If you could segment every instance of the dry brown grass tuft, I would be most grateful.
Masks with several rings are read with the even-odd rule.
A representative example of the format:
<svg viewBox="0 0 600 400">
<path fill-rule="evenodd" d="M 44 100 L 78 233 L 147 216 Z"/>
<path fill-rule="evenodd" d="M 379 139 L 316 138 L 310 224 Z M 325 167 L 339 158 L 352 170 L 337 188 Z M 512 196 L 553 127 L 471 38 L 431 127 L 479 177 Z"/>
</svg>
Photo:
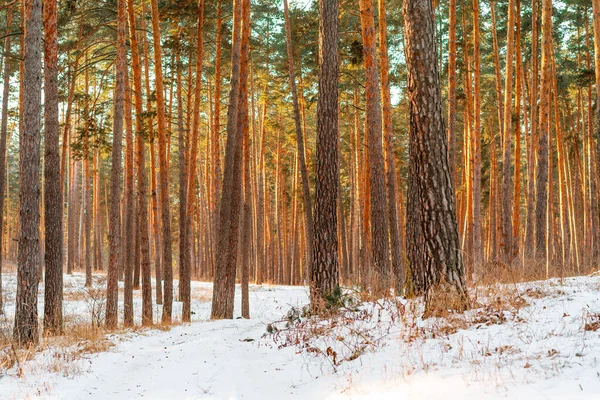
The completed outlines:
<svg viewBox="0 0 600 400">
<path fill-rule="evenodd" d="M 600 328 L 600 313 L 593 313 L 586 310 L 585 310 L 583 314 L 583 323 L 582 323 L 584 332 L 585 331 L 598 331 Z"/>
</svg>

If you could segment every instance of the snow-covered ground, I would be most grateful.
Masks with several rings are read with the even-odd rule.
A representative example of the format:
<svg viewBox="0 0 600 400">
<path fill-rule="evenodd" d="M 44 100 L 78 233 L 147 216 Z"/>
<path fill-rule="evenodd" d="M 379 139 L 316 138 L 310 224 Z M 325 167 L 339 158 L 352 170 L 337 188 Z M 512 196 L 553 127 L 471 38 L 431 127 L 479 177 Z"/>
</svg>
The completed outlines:
<svg viewBox="0 0 600 400">
<path fill-rule="evenodd" d="M 72 399 L 264 399 L 435 399 L 452 397 L 458 399 L 600 399 L 600 329 L 594 330 L 600 323 L 600 277 L 579 277 L 566 279 L 473 289 L 475 308 L 464 314 L 423 320 L 419 317 L 422 306 L 418 301 L 381 301 L 362 304 L 339 315 L 332 322 L 306 319 L 289 310 L 297 310 L 307 303 L 307 289 L 302 287 L 252 286 L 250 290 L 251 320 L 209 321 L 211 284 L 193 282 L 192 323 L 161 329 L 138 329 L 107 336 L 113 347 L 98 353 L 72 352 L 49 341 L 31 360 L 23 362 L 21 377 L 16 366 L 0 372 L 0 399 L 49 398 Z M 94 294 L 83 291 L 83 275 L 66 276 L 65 320 L 79 318 L 89 323 Z M 0 317 L 0 328 L 9 332 L 14 305 L 14 274 L 4 274 L 7 317 Z M 176 303 L 174 314 L 180 315 L 180 303 Z M 136 293 L 136 309 L 142 306 Z M 160 308 L 156 307 L 154 317 L 158 320 Z"/>
</svg>

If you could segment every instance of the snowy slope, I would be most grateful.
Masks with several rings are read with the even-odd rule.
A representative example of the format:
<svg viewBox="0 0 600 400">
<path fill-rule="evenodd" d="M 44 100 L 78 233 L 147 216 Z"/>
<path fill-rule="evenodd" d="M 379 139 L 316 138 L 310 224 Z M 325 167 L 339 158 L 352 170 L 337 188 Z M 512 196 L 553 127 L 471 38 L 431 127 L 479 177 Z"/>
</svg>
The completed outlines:
<svg viewBox="0 0 600 400">
<path fill-rule="evenodd" d="M 584 330 L 600 310 L 600 277 L 580 277 L 563 280 L 480 288 L 475 292 L 480 308 L 446 319 L 420 320 L 420 302 L 388 303 L 384 302 L 364 304 L 356 313 L 349 312 L 339 324 L 318 337 L 310 337 L 296 345 L 287 343 L 297 332 L 280 323 L 274 325 L 284 329 L 274 335 L 266 335 L 267 325 L 283 318 L 291 307 L 300 307 L 308 301 L 306 288 L 251 286 L 251 320 L 209 321 L 211 284 L 193 283 L 193 322 L 166 330 L 137 330 L 108 337 L 115 345 L 107 351 L 67 360 L 69 373 L 47 367 L 62 353 L 50 346 L 25 363 L 22 377 L 18 378 L 16 368 L 0 372 L 0 399 L 47 398 L 74 399 L 283 399 L 287 398 L 310 399 L 436 399 L 450 396 L 461 399 L 600 399 L 600 331 Z M 67 313 L 87 315 L 86 301 L 74 299 L 66 304 Z M 75 274 L 66 285 L 77 291 L 84 280 Z M 327 355 L 306 349 L 316 349 L 335 351 L 338 358 L 334 364 Z M 349 355 L 362 343 L 366 343 L 361 355 L 353 360 Z M 14 279 L 5 274 L 5 284 L 14 286 Z M 9 324 L 14 303 L 6 306 Z"/>
</svg>

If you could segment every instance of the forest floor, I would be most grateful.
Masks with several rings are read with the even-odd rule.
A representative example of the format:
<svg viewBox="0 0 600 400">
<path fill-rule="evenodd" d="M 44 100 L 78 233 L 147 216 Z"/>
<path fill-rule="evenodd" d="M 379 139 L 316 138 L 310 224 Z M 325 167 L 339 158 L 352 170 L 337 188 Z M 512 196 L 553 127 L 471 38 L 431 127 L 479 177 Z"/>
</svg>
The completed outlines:
<svg viewBox="0 0 600 400">
<path fill-rule="evenodd" d="M 423 305 L 420 300 L 382 300 L 349 304 L 340 312 L 324 320 L 303 315 L 302 308 L 308 301 L 307 288 L 262 285 L 250 287 L 251 320 L 209 321 L 212 284 L 193 282 L 192 323 L 149 329 L 136 329 L 107 334 L 90 326 L 103 306 L 104 281 L 98 275 L 94 280 L 94 290 L 83 289 L 84 275 L 74 274 L 65 280 L 65 338 L 45 338 L 35 351 L 17 350 L 5 341 L 0 343 L 0 399 L 52 398 L 69 399 L 182 399 L 186 398 L 203 399 L 437 399 L 452 396 L 458 399 L 600 399 L 600 275 L 506 285 L 495 285 L 471 289 L 473 308 L 464 314 L 449 314 L 442 318 L 421 319 Z M 10 335 L 14 310 L 15 273 L 5 273 L 4 278 L 6 315 L 0 317 L 0 338 Z M 136 316 L 142 306 L 138 290 L 135 295 Z M 175 303 L 174 315 L 180 315 L 180 303 Z M 155 306 L 155 318 L 157 322 L 161 306 Z M 236 317 L 240 302 L 239 295 L 236 299 Z"/>
</svg>

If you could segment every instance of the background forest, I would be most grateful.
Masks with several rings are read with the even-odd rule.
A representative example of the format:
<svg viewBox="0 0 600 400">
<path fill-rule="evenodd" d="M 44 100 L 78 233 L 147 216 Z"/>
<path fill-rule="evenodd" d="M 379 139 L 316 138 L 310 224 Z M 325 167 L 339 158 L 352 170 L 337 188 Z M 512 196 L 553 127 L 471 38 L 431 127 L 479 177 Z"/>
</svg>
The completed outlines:
<svg viewBox="0 0 600 400">
<path fill-rule="evenodd" d="M 226 292 L 236 273 L 247 298 L 247 282 L 298 285 L 308 282 L 311 259 L 313 187 L 317 186 L 317 114 L 319 70 L 319 4 L 309 1 L 278 2 L 266 0 L 230 1 L 61 0 L 56 11 L 56 59 L 44 62 L 44 79 L 55 66 L 57 93 L 46 91 L 53 82 L 45 80 L 43 104 L 51 100 L 58 111 L 58 136 L 51 139 L 60 156 L 60 171 L 45 177 L 42 168 L 55 153 L 42 151 L 37 169 L 19 169 L 28 95 L 27 39 L 24 27 L 25 16 L 42 12 L 40 1 L 4 1 L 0 6 L 3 95 L 0 153 L 0 184 L 6 191 L 0 204 L 2 257 L 5 271 L 16 270 L 25 184 L 38 184 L 40 216 L 26 231 L 40 234 L 39 261 L 48 268 L 48 248 L 62 248 L 65 272 L 86 271 L 86 285 L 91 285 L 93 274 L 118 265 L 115 276 L 108 273 L 106 325 L 117 326 L 117 278 L 124 281 L 124 324 L 133 325 L 132 291 L 144 286 L 144 323 L 152 323 L 152 302 L 163 304 L 162 321 L 170 322 L 173 300 L 184 302 L 182 320 L 189 320 L 190 280 L 220 280 L 214 275 L 227 274 Z M 460 249 L 469 283 L 534 279 L 581 274 L 595 269 L 600 247 L 598 134 L 594 132 L 600 61 L 600 5 L 598 0 L 473 2 L 451 0 L 433 4 L 436 56 L 442 92 L 450 173 L 454 185 Z M 339 1 L 339 141 L 339 176 L 337 214 L 339 274 L 342 283 L 395 287 L 397 293 L 418 294 L 423 291 L 407 256 L 411 224 L 407 224 L 407 189 L 409 185 L 410 112 L 405 29 L 401 0 Z M 229 171 L 227 154 L 232 98 L 247 111 L 239 166 Z M 229 203 L 238 208 L 238 226 L 225 241 L 220 221 Z M 232 318 L 233 295 L 215 301 L 213 318 Z M 60 208 L 49 206 L 49 192 L 40 189 L 50 182 L 58 182 Z M 44 1 L 44 45 L 49 46 L 52 29 L 49 1 Z M 216 267 L 220 258 L 235 252 L 233 275 Z M 381 124 L 380 155 L 374 155 L 370 128 Z M 47 217 L 59 222 L 52 236 L 43 228 Z M 385 237 L 384 262 L 378 259 L 379 237 Z M 48 149 L 48 135 L 41 135 L 41 149 Z M 381 181 L 373 180 L 373 169 L 381 170 Z M 374 159 L 385 160 L 385 171 Z M 174 294 L 173 279 L 181 281 Z M 158 282 L 152 294 L 151 278 Z M 249 314 L 247 300 L 242 313 Z"/>
</svg>

